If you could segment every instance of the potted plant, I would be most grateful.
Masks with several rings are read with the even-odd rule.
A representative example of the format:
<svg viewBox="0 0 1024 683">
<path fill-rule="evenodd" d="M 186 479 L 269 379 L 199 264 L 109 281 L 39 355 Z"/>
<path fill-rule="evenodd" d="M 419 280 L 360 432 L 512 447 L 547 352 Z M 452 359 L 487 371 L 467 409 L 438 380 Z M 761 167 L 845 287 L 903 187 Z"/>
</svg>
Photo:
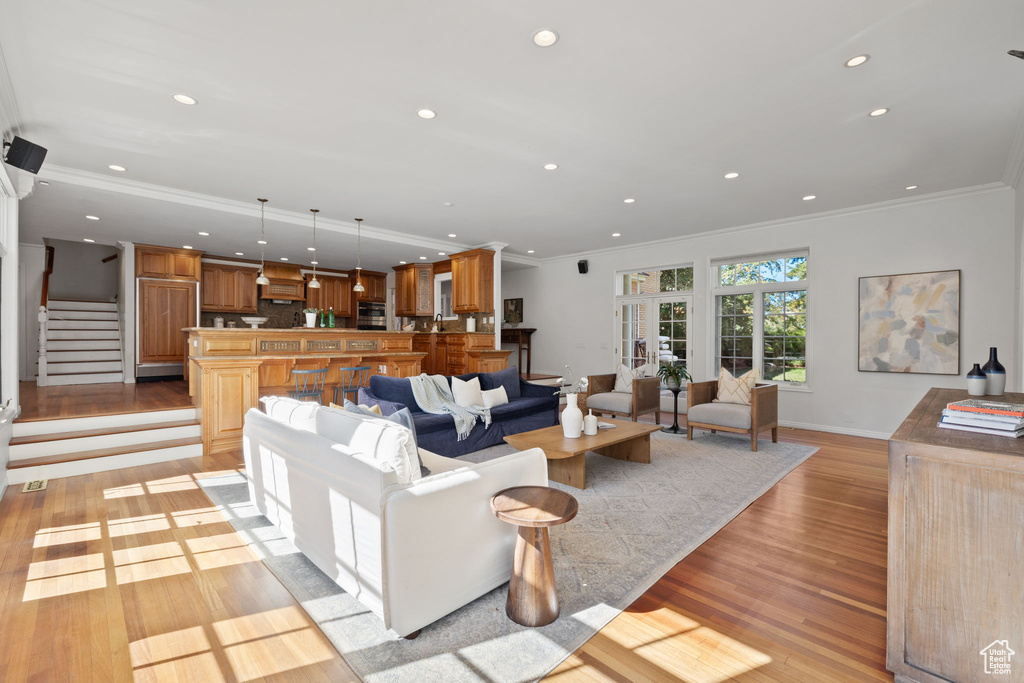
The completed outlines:
<svg viewBox="0 0 1024 683">
<path fill-rule="evenodd" d="M 306 319 L 306 328 L 312 328 L 316 327 L 316 318 L 319 313 L 319 309 L 315 308 L 305 308 L 303 311 L 305 315 Z"/>
<path fill-rule="evenodd" d="M 676 362 L 661 364 L 658 369 L 658 375 L 669 389 L 680 389 L 684 381 L 688 382 L 692 380 L 692 376 L 688 372 L 684 364 Z"/>
</svg>

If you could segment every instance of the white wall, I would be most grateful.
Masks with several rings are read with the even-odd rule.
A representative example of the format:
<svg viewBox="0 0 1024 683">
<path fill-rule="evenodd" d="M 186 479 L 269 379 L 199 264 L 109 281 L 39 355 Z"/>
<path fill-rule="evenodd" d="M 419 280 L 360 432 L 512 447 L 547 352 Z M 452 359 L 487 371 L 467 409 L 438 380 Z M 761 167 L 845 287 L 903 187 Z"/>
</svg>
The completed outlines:
<svg viewBox="0 0 1024 683">
<path fill-rule="evenodd" d="M 708 317 L 713 305 L 709 288 L 711 259 L 799 248 L 809 248 L 809 391 L 780 390 L 780 421 L 796 426 L 886 437 L 897 427 L 930 386 L 964 387 L 964 376 L 974 362 L 986 362 L 990 345 L 1000 347 L 1000 359 L 1009 371 L 1008 391 L 1019 389 L 1021 370 L 1013 367 L 1021 336 L 1017 326 L 1014 191 L 1005 188 L 965 191 L 918 202 L 853 210 L 839 214 L 709 234 L 663 243 L 572 256 L 543 263 L 539 268 L 505 271 L 502 298 L 524 297 L 524 326 L 534 327 L 534 371 L 560 374 L 568 362 L 577 375 L 611 371 L 614 366 L 614 272 L 689 263 L 695 266 L 694 308 L 691 319 L 691 369 L 697 381 L 714 377 L 713 331 Z M 857 371 L 857 305 L 858 277 L 949 269 L 961 269 L 961 376 L 862 373 Z M 581 257 L 589 260 L 589 274 L 578 275 L 576 262 Z"/>
<path fill-rule="evenodd" d="M 49 296 L 50 300 L 65 299 L 73 299 L 99 301 L 110 301 L 118 292 L 120 261 L 116 259 L 103 263 L 103 259 L 119 253 L 119 248 L 112 246 L 52 239 L 47 242 L 54 247 L 54 269 L 49 279 Z"/>
<path fill-rule="evenodd" d="M 21 244 L 19 251 L 19 266 L 20 270 L 18 299 L 19 303 L 19 322 L 21 329 L 20 377 L 22 381 L 35 381 L 39 344 L 39 329 L 38 316 L 42 284 L 42 276 L 45 269 L 45 249 L 44 245 Z"/>
<path fill-rule="evenodd" d="M 3 266 L 0 275 L 0 498 L 7 486 L 7 464 L 9 460 L 9 443 L 11 436 L 10 424 L 20 411 L 18 391 L 19 373 L 19 308 L 18 285 L 19 274 L 18 223 L 18 198 L 13 184 L 4 167 L 0 165 L 0 256 Z"/>
</svg>

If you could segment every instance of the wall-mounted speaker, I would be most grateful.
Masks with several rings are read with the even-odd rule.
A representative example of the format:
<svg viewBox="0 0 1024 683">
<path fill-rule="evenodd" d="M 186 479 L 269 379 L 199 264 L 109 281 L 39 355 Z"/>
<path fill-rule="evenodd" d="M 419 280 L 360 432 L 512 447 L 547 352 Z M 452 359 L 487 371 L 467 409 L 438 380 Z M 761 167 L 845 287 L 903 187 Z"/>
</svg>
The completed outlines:
<svg viewBox="0 0 1024 683">
<path fill-rule="evenodd" d="M 10 165 L 24 170 L 34 174 L 38 172 L 47 153 L 47 149 L 16 136 L 15 136 L 7 150 L 5 162 Z"/>
<path fill-rule="evenodd" d="M 588 271 L 588 262 L 586 259 L 578 261 L 578 269 L 580 274 L 586 274 Z"/>
</svg>

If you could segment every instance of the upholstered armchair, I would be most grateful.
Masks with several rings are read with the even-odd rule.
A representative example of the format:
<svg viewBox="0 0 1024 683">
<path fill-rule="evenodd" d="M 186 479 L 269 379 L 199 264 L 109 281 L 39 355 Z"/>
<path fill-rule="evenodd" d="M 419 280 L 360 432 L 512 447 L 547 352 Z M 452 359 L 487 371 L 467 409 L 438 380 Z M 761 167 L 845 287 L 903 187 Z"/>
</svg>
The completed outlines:
<svg viewBox="0 0 1024 683">
<path fill-rule="evenodd" d="M 592 410 L 594 414 L 599 416 L 607 414 L 636 421 L 639 415 L 654 412 L 655 422 L 660 425 L 660 379 L 656 377 L 645 377 L 632 380 L 632 392 L 614 392 L 616 373 L 588 376 L 589 384 L 585 407 Z"/>
<path fill-rule="evenodd" d="M 778 413 L 778 386 L 773 384 L 756 384 L 751 391 L 751 405 L 745 405 L 730 403 L 714 403 L 717 394 L 718 380 L 688 384 L 687 401 L 687 438 L 692 441 L 694 428 L 745 434 L 750 434 L 752 451 L 757 452 L 758 433 L 770 429 L 773 443 L 777 443 Z"/>
</svg>

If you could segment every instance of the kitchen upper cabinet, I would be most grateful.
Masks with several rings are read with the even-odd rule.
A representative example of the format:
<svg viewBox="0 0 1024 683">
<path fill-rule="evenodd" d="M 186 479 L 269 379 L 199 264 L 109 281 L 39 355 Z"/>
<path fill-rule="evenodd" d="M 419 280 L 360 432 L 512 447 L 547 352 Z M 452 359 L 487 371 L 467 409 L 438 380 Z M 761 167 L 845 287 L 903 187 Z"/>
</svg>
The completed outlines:
<svg viewBox="0 0 1024 683">
<path fill-rule="evenodd" d="M 317 280 L 321 283 L 321 288 L 310 288 L 308 282 L 312 279 L 312 275 L 307 275 L 306 291 L 307 295 L 307 307 L 327 310 L 333 307 L 336 317 L 352 317 L 352 279 L 347 277 L 339 277 L 318 275 Z"/>
<path fill-rule="evenodd" d="M 200 277 L 200 259 L 203 252 L 198 251 L 147 245 L 136 245 L 136 252 L 135 257 L 137 277 L 198 281 Z"/>
<path fill-rule="evenodd" d="M 202 264 L 201 309 L 205 311 L 251 313 L 257 313 L 257 300 L 256 269 L 251 268 L 213 264 Z"/>
<path fill-rule="evenodd" d="M 409 264 L 401 266 L 394 267 L 396 274 L 395 309 L 395 316 L 433 316 L 433 264 Z"/>
<path fill-rule="evenodd" d="M 452 310 L 456 313 L 494 312 L 493 272 L 494 264 L 494 252 L 490 250 L 477 249 L 450 255 L 452 271 Z"/>
<path fill-rule="evenodd" d="M 182 329 L 196 326 L 196 293 L 197 283 L 193 282 L 144 279 L 139 281 L 139 363 L 160 363 L 183 362 L 186 348 L 186 335 Z"/>
<path fill-rule="evenodd" d="M 373 271 L 361 270 L 352 270 L 348 272 L 353 284 L 359 279 L 365 288 L 363 292 L 353 292 L 353 299 L 357 302 L 362 301 L 386 303 L 386 273 Z"/>
</svg>

